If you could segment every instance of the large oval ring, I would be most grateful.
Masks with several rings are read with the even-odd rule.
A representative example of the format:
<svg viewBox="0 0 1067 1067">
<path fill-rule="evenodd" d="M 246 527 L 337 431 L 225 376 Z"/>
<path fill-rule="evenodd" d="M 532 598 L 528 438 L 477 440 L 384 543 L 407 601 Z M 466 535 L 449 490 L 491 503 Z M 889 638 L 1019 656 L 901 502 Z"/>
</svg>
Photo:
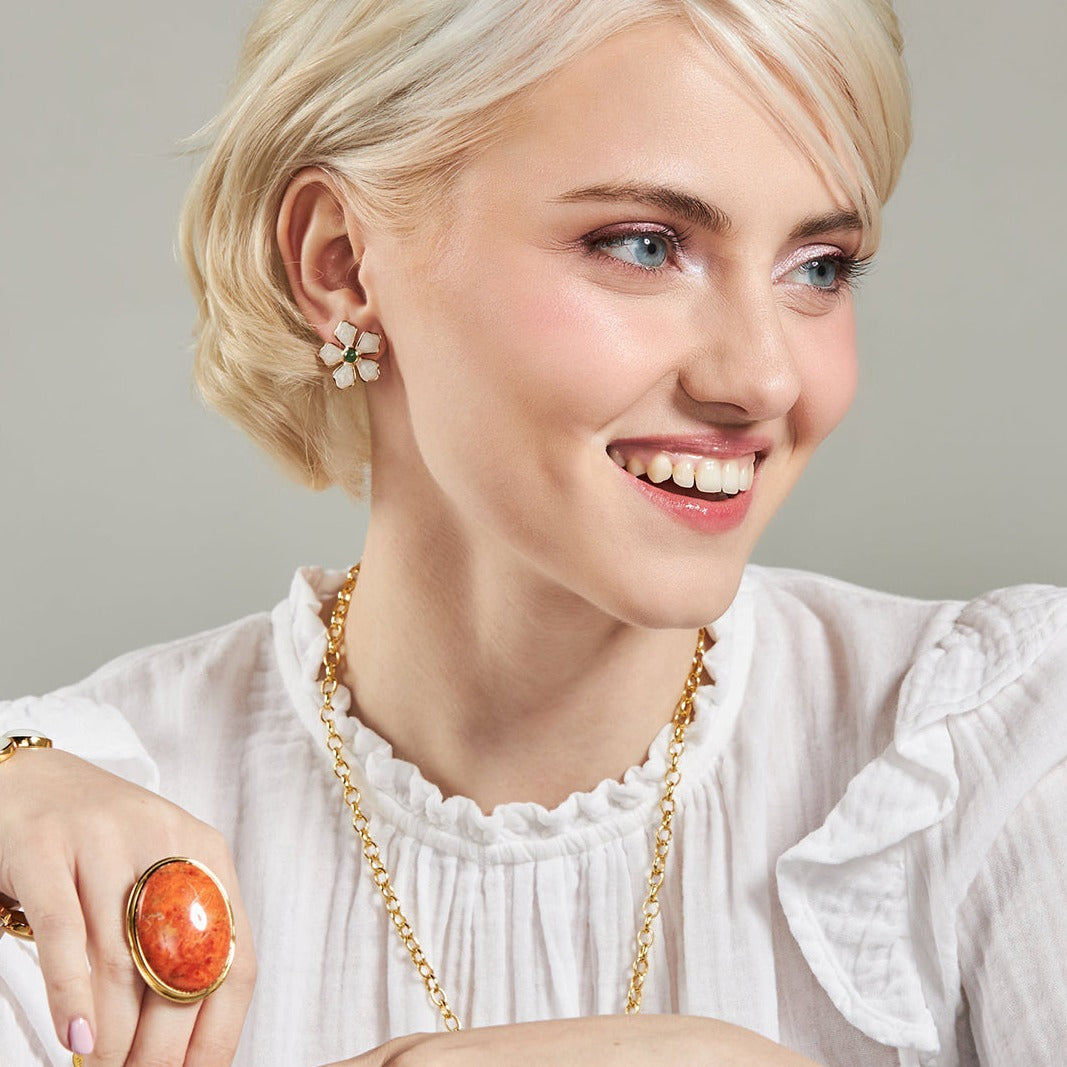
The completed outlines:
<svg viewBox="0 0 1067 1067">
<path fill-rule="evenodd" d="M 203 863 L 184 857 L 169 857 L 156 862 L 143 873 L 130 892 L 126 912 L 127 938 L 134 963 L 145 982 L 152 990 L 171 1001 L 188 1003 L 201 1000 L 220 986 L 230 971 L 236 948 L 234 917 L 228 895 L 218 878 Z"/>
</svg>

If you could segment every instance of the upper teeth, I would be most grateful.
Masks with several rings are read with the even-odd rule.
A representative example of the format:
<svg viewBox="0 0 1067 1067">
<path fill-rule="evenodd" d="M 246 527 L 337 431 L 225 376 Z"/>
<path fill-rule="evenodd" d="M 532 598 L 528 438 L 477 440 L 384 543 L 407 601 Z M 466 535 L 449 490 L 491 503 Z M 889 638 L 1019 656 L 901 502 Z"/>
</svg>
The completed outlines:
<svg viewBox="0 0 1067 1067">
<path fill-rule="evenodd" d="M 691 488 L 695 485 L 699 491 L 707 493 L 723 493 L 732 495 L 749 490 L 753 483 L 756 454 L 725 460 L 692 455 L 671 455 L 665 452 L 656 452 L 646 459 L 637 452 L 626 457 L 619 448 L 612 448 L 608 453 L 616 464 L 638 477 L 643 475 L 656 484 L 671 480 L 680 487 Z"/>
</svg>

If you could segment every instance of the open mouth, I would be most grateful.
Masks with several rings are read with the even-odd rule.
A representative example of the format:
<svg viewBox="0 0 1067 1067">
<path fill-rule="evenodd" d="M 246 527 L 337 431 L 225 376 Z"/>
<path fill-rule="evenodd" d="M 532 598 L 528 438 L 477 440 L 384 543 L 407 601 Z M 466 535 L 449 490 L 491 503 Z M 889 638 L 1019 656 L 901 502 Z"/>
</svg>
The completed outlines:
<svg viewBox="0 0 1067 1067">
<path fill-rule="evenodd" d="M 750 490 L 753 484 L 755 469 L 761 457 L 756 453 L 727 458 L 675 453 L 647 448 L 618 445 L 607 450 L 610 458 L 633 476 L 672 494 L 709 502 L 726 501 Z"/>
</svg>

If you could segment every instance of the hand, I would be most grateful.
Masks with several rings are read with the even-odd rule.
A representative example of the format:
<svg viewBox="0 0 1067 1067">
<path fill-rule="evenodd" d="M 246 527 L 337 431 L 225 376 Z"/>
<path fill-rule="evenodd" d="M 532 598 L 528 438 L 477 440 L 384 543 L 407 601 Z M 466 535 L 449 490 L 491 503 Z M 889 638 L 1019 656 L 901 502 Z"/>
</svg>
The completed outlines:
<svg viewBox="0 0 1067 1067">
<path fill-rule="evenodd" d="M 92 1055 L 85 1058 L 86 1067 L 118 1067 L 130 1063 L 183 1063 L 189 1067 L 224 1067 L 232 1062 L 253 988 L 255 968 L 251 931 L 240 898 L 236 875 L 226 842 L 218 832 L 167 801 L 59 750 L 26 750 L 0 765 L 0 892 L 19 901 L 32 927 L 56 1033 L 63 1046 L 70 1047 L 70 1021 L 83 1017 L 96 1041 Z M 189 856 L 206 864 L 222 882 L 231 898 L 236 926 L 236 952 L 231 971 L 222 986 L 203 1001 L 191 1004 L 173 1004 L 146 988 L 131 959 L 125 935 L 125 908 L 130 889 L 144 870 L 163 857 Z"/>
<path fill-rule="evenodd" d="M 369 1052 L 329 1067 L 407 1067 L 494 1067 L 505 1062 L 511 1067 L 542 1067 L 547 1063 L 588 1067 L 599 1064 L 621 1067 L 659 1062 L 710 1067 L 817 1067 L 812 1061 L 741 1027 L 709 1018 L 675 1015 L 612 1015 L 488 1027 L 453 1033 L 417 1034 L 395 1039 Z"/>
</svg>

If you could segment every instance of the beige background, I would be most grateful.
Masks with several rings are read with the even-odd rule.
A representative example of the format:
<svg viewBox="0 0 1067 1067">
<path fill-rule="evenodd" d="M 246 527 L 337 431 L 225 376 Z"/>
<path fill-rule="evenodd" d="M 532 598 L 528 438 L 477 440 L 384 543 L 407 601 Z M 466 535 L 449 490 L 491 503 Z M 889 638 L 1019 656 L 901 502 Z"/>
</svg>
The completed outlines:
<svg viewBox="0 0 1067 1067">
<path fill-rule="evenodd" d="M 4 0 L 0 91 L 4 102 L 2 345 L 0 352 L 0 695 L 54 688 L 124 650 L 190 632 L 269 606 L 285 593 L 292 568 L 303 561 L 342 566 L 358 555 L 365 516 L 337 494 L 314 496 L 289 484 L 233 429 L 201 407 L 189 382 L 191 305 L 173 254 L 173 224 L 191 166 L 172 149 L 219 105 L 251 6 L 214 0 L 109 0 L 87 5 L 18 5 Z M 1067 348 L 1062 335 L 1067 289 L 1067 141 L 1065 137 L 1067 8 L 1060 0 L 1020 0 L 978 5 L 971 0 L 902 0 L 916 97 L 917 141 L 902 185 L 888 212 L 886 245 L 860 296 L 862 384 L 856 409 L 822 453 L 760 548 L 758 560 L 825 571 L 846 579 L 921 596 L 967 596 L 996 585 L 1025 581 L 1067 583 L 1064 398 L 1067 394 Z"/>
</svg>

